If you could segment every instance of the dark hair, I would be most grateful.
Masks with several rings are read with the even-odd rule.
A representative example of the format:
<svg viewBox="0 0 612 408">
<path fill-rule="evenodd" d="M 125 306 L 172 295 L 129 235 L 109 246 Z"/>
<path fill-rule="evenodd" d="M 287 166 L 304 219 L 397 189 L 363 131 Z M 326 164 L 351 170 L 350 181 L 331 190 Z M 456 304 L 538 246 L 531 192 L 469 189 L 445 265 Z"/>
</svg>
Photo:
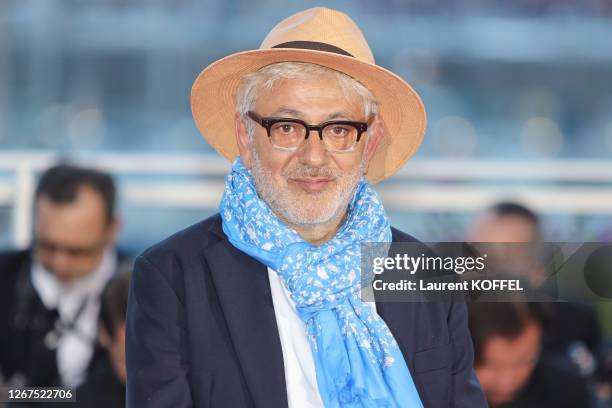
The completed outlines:
<svg viewBox="0 0 612 408">
<path fill-rule="evenodd" d="M 539 218 L 537 214 L 525 206 L 521 204 L 514 202 L 509 201 L 501 202 L 492 206 L 487 210 L 500 217 L 505 216 L 516 216 L 525 218 L 532 222 L 537 228 L 539 225 Z"/>
<path fill-rule="evenodd" d="M 474 364 L 479 364 L 482 360 L 482 353 L 486 342 L 491 338 L 495 336 L 499 336 L 507 339 L 514 339 L 521 335 L 528 324 L 534 322 L 543 328 L 546 323 L 546 318 L 545 309 L 539 307 L 536 303 L 518 302 L 482 302 L 469 304 L 469 329 L 471 333 L 475 354 Z"/>
<path fill-rule="evenodd" d="M 125 323 L 127 310 L 129 288 L 131 276 L 131 264 L 118 268 L 117 274 L 110 279 L 105 288 L 101 296 L 100 313 L 100 322 L 105 331 L 111 336 L 115 335 L 116 328 L 118 324 Z"/>
<path fill-rule="evenodd" d="M 45 196 L 55 203 L 64 204 L 71 203 L 75 201 L 79 189 L 84 186 L 92 187 L 102 197 L 105 208 L 105 214 L 107 222 L 110 223 L 115 214 L 116 187 L 111 176 L 104 172 L 92 169 L 65 163 L 61 163 L 46 170 L 41 176 L 35 194 L 36 199 Z"/>
</svg>

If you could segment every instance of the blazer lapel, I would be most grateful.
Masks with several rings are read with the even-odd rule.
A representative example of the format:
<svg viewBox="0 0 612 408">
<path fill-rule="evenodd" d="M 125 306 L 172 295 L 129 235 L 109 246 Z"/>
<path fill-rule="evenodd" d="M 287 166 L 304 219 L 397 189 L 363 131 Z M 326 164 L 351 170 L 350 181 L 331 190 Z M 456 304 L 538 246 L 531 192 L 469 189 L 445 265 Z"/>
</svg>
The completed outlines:
<svg viewBox="0 0 612 408">
<path fill-rule="evenodd" d="M 383 301 L 380 299 L 383 295 L 375 291 L 374 296 L 378 313 L 383 319 L 389 328 L 398 344 L 408 366 L 412 372 L 414 365 L 411 349 L 410 351 L 407 346 L 416 344 L 419 331 L 416 326 L 418 309 L 418 304 L 404 301 Z M 413 239 L 402 240 L 393 230 L 393 242 L 417 242 Z M 388 256 L 393 258 L 398 253 L 393 246 L 390 249 Z M 413 279 L 408 272 L 403 272 L 407 274 L 406 279 Z"/>
<path fill-rule="evenodd" d="M 232 246 L 217 223 L 212 229 L 221 239 L 205 249 L 206 262 L 208 263 L 235 350 L 242 368 L 248 387 L 256 406 L 267 407 L 288 407 L 282 350 L 272 300 L 267 269 L 264 265 Z"/>
<path fill-rule="evenodd" d="M 406 346 L 416 344 L 416 338 L 419 332 L 415 326 L 415 322 L 419 320 L 415 316 L 416 309 L 415 304 L 399 302 L 377 302 L 377 312 L 383 319 L 389 328 L 398 344 L 408 366 L 411 370 L 413 368 L 412 353 Z"/>
</svg>

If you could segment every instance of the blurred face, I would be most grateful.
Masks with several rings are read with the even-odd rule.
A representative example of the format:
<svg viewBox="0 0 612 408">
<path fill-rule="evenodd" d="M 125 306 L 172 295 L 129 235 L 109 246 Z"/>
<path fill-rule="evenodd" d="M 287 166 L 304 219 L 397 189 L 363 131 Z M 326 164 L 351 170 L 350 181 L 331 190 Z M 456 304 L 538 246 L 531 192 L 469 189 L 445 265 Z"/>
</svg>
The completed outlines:
<svg viewBox="0 0 612 408">
<path fill-rule="evenodd" d="M 474 245 L 488 255 L 488 266 L 519 278 L 527 278 L 528 282 L 536 286 L 540 284 L 546 277 L 546 269 L 538 257 L 537 249 L 538 235 L 538 230 L 532 221 L 524 217 L 512 215 L 501 216 L 490 213 L 486 213 L 477 219 L 469 235 L 469 241 L 477 243 L 492 243 L 488 245 Z"/>
<path fill-rule="evenodd" d="M 475 242 L 517 243 L 528 242 L 536 242 L 538 239 L 538 233 L 532 221 L 524 217 L 511 215 L 503 216 L 498 216 L 494 214 L 483 214 L 476 222 L 470 234 L 470 241 Z"/>
<path fill-rule="evenodd" d="M 482 355 L 482 360 L 476 367 L 476 372 L 490 405 L 494 406 L 512 401 L 526 384 L 538 360 L 542 334 L 540 325 L 532 321 L 525 328 L 523 332 L 516 339 L 507 339 L 499 336 L 493 337 L 486 342 Z"/>
<path fill-rule="evenodd" d="M 37 260 L 60 280 L 67 282 L 80 278 L 92 272 L 99 266 L 105 249 L 114 243 L 117 230 L 117 222 L 113 220 L 110 224 L 106 221 L 103 199 L 96 191 L 84 185 L 79 190 L 73 203 L 55 203 L 43 195 L 37 201 L 35 205 L 36 212 L 34 253 Z"/>
<path fill-rule="evenodd" d="M 259 194 L 277 216 L 289 224 L 295 226 L 309 226 L 326 223 L 343 215 L 361 176 L 365 172 L 383 131 L 381 122 L 375 121 L 370 125 L 371 131 L 369 144 L 365 132 L 353 151 L 344 153 L 331 153 L 326 150 L 316 132 L 311 132 L 309 137 L 297 151 L 291 152 L 275 149 L 270 142 L 265 129 L 256 124 L 251 144 L 242 121 L 237 119 L 237 133 L 240 153 L 246 167 L 250 169 Z M 283 117 L 300 119 L 310 124 L 317 124 L 330 120 L 349 120 L 366 122 L 362 99 L 356 95 L 352 98 L 348 97 L 333 76 L 323 76 L 310 81 L 294 80 L 279 80 L 270 92 L 261 92 L 254 110 L 262 117 Z"/>
</svg>

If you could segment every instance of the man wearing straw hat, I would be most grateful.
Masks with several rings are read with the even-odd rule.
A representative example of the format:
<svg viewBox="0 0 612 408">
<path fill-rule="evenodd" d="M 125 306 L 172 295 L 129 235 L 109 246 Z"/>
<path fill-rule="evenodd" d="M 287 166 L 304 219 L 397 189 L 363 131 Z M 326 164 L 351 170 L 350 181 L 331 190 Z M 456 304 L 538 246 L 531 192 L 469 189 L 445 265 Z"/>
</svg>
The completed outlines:
<svg viewBox="0 0 612 408">
<path fill-rule="evenodd" d="M 127 329 L 128 407 L 486 407 L 472 367 L 473 351 L 467 327 L 465 304 L 433 303 L 364 303 L 360 296 L 360 243 L 415 240 L 390 226 L 383 207 L 372 185 L 394 174 L 417 150 L 425 131 L 426 117 L 422 102 L 413 89 L 398 76 L 376 65 L 367 43 L 357 26 L 346 14 L 325 8 L 312 8 L 289 17 L 273 28 L 258 49 L 230 55 L 210 65 L 197 77 L 192 90 L 192 112 L 198 128 L 213 147 L 234 164 L 227 178 L 219 214 L 176 234 L 145 252 L 137 261 L 130 294 Z"/>
</svg>

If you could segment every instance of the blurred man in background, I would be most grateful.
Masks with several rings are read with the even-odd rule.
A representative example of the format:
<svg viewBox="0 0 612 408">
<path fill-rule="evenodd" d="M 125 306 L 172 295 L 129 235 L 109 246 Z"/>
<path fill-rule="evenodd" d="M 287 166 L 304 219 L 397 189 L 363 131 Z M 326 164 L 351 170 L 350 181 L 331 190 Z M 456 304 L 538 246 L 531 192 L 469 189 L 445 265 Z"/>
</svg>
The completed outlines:
<svg viewBox="0 0 612 408">
<path fill-rule="evenodd" d="M 478 216 L 470 232 L 470 240 L 477 242 L 536 242 L 540 240 L 540 222 L 538 216 L 531 210 L 522 204 L 511 202 L 500 202 L 488 208 L 480 214 Z"/>
<path fill-rule="evenodd" d="M 116 188 L 110 175 L 102 172 L 66 164 L 61 164 L 47 170 L 41 177 L 35 193 L 34 214 L 34 241 L 27 250 L 0 254 L 0 363 L 0 369 L 5 383 L 17 386 L 77 386 L 84 380 L 91 361 L 101 354 L 96 344 L 100 295 L 107 282 L 115 272 L 118 260 L 115 244 L 120 224 L 115 213 Z"/>
<path fill-rule="evenodd" d="M 556 365 L 554 361 L 541 354 L 543 335 L 543 320 L 534 303 L 474 303 L 469 306 L 469 325 L 475 347 L 475 364 L 476 372 L 491 407 L 496 408 L 578 408 L 588 408 L 592 406 L 592 399 L 589 393 L 584 379 L 575 372 L 564 367 Z"/>
<path fill-rule="evenodd" d="M 498 203 L 488 208 L 478 215 L 468 234 L 468 241 L 493 243 L 497 245 L 487 247 L 489 254 L 497 253 L 499 263 L 510 269 L 514 276 L 525 278 L 528 284 L 539 292 L 551 295 L 551 300 L 556 298 L 557 283 L 551 256 L 545 254 L 546 248 L 550 249 L 550 245 L 543 245 L 543 234 L 539 217 L 534 211 L 519 203 L 506 201 Z M 595 312 L 592 305 L 578 301 L 541 303 L 547 313 L 547 324 L 543 326 L 542 341 L 542 353 L 546 354 L 547 358 L 589 379 L 595 380 L 603 371 L 602 331 Z M 534 244 L 525 246 L 520 243 Z"/>
<path fill-rule="evenodd" d="M 541 237 L 539 219 L 535 213 L 521 204 L 512 202 L 500 202 L 488 208 L 477 216 L 468 233 L 468 242 L 498 243 L 503 245 L 492 245 L 486 246 L 486 252 L 490 256 L 489 263 L 495 262 L 504 269 L 507 274 L 522 278 L 532 287 L 538 287 L 543 284 L 547 277 L 545 265 L 540 261 L 537 250 Z M 527 242 L 531 245 L 522 245 Z"/>
</svg>

